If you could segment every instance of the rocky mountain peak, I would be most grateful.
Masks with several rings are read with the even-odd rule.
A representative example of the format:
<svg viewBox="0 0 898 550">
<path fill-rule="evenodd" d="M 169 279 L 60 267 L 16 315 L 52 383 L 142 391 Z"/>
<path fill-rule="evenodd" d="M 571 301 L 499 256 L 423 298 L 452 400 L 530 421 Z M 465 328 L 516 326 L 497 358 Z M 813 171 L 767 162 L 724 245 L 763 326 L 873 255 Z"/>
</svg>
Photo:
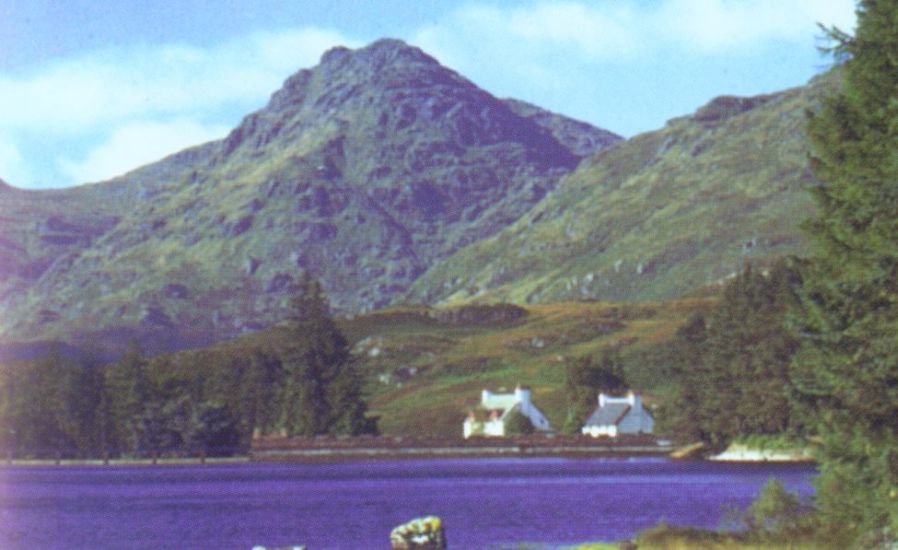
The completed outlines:
<svg viewBox="0 0 898 550">
<path fill-rule="evenodd" d="M 367 46 L 354 50 L 341 46 L 334 47 L 323 54 L 319 65 L 325 68 L 345 69 L 346 64 L 352 63 L 369 67 L 374 70 L 382 70 L 391 66 L 414 64 L 436 66 L 440 65 L 435 59 L 416 47 L 411 46 L 400 40 L 387 38 L 378 40 Z"/>
<path fill-rule="evenodd" d="M 72 333 L 85 318 L 101 329 L 128 326 L 140 331 L 178 331 L 178 327 L 193 327 L 192 339 L 219 338 L 280 321 L 292 281 L 301 270 L 309 270 L 323 281 L 333 307 L 340 312 L 368 311 L 391 303 L 431 266 L 466 245 L 495 234 L 525 214 L 589 153 L 618 137 L 537 108 L 501 101 L 417 48 L 388 38 L 358 49 L 339 47 L 326 51 L 318 65 L 290 76 L 263 109 L 249 115 L 224 140 L 189 149 L 115 179 L 116 187 L 107 182 L 68 193 L 59 199 L 81 206 L 41 234 L 17 236 L 0 253 L 19 260 L 16 272 L 0 280 L 0 306 L 15 323 L 0 323 L 0 333 L 23 338 Z M 119 195 L 100 225 L 93 222 L 93 203 L 106 203 L 115 190 Z M 18 225 L 9 201 L 0 201 L 0 230 Z M 44 206 L 36 197 L 33 204 L 15 209 L 16 215 Z M 59 217 L 55 206 L 46 205 L 44 219 Z"/>
<path fill-rule="evenodd" d="M 317 66 L 299 71 L 289 78 L 264 109 L 245 118 L 225 141 L 224 154 L 228 155 L 243 146 L 256 156 L 260 148 L 280 147 L 299 142 L 307 144 L 320 138 L 332 143 L 341 142 L 340 154 L 371 160 L 381 158 L 385 164 L 377 168 L 379 174 L 391 167 L 386 164 L 401 149 L 414 148 L 426 142 L 431 151 L 457 157 L 470 148 L 514 142 L 525 149 L 527 156 L 547 165 L 567 169 L 573 168 L 586 151 L 581 147 L 571 147 L 572 140 L 561 139 L 547 118 L 524 116 L 417 48 L 395 39 L 384 39 L 354 50 L 340 46 L 327 51 Z M 586 130 L 586 124 L 574 132 Z M 599 148 L 607 143 L 599 139 Z"/>
<path fill-rule="evenodd" d="M 363 86 L 370 88 L 399 87 L 417 82 L 422 83 L 428 79 L 420 79 L 423 73 L 440 74 L 439 80 L 465 81 L 455 73 L 443 67 L 433 58 L 417 48 L 395 39 L 382 39 L 362 48 L 354 50 L 343 46 L 334 47 L 325 52 L 316 67 L 299 71 L 286 80 L 283 87 L 273 95 L 269 108 L 279 110 L 291 104 L 299 104 L 309 99 L 312 94 L 321 95 L 329 90 Z"/>
</svg>

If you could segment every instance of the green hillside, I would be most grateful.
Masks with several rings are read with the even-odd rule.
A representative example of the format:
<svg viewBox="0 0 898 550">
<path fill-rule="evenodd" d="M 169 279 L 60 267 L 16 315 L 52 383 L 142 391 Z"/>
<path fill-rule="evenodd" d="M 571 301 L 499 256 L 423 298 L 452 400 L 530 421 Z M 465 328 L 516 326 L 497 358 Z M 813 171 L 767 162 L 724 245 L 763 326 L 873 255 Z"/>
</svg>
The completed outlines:
<svg viewBox="0 0 898 550">
<path fill-rule="evenodd" d="M 155 334 L 198 343 L 256 330 L 281 320 L 292 279 L 305 268 L 322 280 L 337 311 L 358 312 L 385 306 L 434 262 L 468 244 L 494 234 L 528 211 L 588 154 L 620 138 L 613 134 L 530 106 L 519 116 L 508 102 L 496 99 L 421 51 L 395 40 L 382 40 L 358 50 L 335 48 L 324 54 L 319 65 L 292 75 L 263 109 L 246 117 L 224 140 L 195 147 L 105 183 L 58 191 L 0 190 L 0 252 L 5 272 L 0 272 L 0 339 L 7 341 L 105 336 L 114 339 Z"/>
<path fill-rule="evenodd" d="M 488 306 L 472 315 L 453 315 L 454 309 L 394 308 L 338 319 L 339 326 L 353 345 L 353 354 L 366 378 L 366 393 L 371 413 L 380 417 L 380 427 L 384 434 L 458 436 L 465 413 L 479 402 L 481 389 L 513 389 L 517 383 L 531 386 L 536 404 L 545 412 L 553 426 L 560 428 L 565 417 L 564 368 L 569 362 L 584 356 L 597 357 L 604 350 L 618 349 L 624 358 L 629 381 L 633 386 L 650 392 L 664 389 L 665 380 L 645 370 L 639 355 L 670 339 L 678 327 L 693 313 L 707 311 L 717 300 L 713 298 L 692 299 L 634 305 L 593 302 L 573 302 L 512 308 L 524 315 L 489 315 L 497 306 Z M 204 381 L 222 377 L 214 372 L 247 363 L 254 350 L 276 350 L 289 340 L 289 332 L 279 326 L 230 340 L 205 349 L 179 353 L 161 363 L 185 376 L 197 376 Z"/>
<path fill-rule="evenodd" d="M 576 299 L 647 300 L 679 296 L 718 282 L 737 272 L 746 260 L 763 263 L 778 256 L 807 252 L 808 240 L 800 231 L 800 223 L 813 214 L 812 199 L 804 188 L 814 181 L 808 165 L 804 112 L 836 84 L 832 74 L 814 79 L 808 86 L 770 95 L 751 98 L 719 97 L 691 116 L 674 119 L 661 130 L 637 136 L 601 152 L 587 160 L 538 205 L 499 235 L 474 243 L 435 266 L 416 281 L 407 295 L 409 302 L 457 304 L 475 301 L 502 301 L 534 303 Z"/>
</svg>

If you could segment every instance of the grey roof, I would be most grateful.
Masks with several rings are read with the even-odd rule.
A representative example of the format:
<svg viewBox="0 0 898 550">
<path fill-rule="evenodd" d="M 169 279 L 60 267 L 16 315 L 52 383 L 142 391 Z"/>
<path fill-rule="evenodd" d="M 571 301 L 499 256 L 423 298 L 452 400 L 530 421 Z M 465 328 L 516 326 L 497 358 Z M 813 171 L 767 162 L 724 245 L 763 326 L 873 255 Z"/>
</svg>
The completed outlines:
<svg viewBox="0 0 898 550">
<path fill-rule="evenodd" d="M 630 405 L 625 403 L 609 403 L 602 407 L 598 407 L 587 420 L 585 426 L 595 425 L 599 426 L 610 425 L 616 425 L 626 414 L 630 410 Z"/>
</svg>

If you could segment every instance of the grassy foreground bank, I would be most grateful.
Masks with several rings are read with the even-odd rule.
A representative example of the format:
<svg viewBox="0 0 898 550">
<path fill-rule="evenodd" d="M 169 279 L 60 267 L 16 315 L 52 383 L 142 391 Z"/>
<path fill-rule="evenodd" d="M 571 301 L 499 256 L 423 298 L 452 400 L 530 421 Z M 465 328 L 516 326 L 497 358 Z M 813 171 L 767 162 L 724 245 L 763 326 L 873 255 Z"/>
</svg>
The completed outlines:
<svg viewBox="0 0 898 550">
<path fill-rule="evenodd" d="M 567 550 L 732 550 L 822 550 L 834 547 L 812 535 L 797 535 L 781 540 L 759 540 L 756 535 L 745 533 L 730 533 L 688 528 L 680 528 L 660 526 L 641 533 L 631 542 L 612 543 L 604 542 L 589 543 L 568 548 Z"/>
</svg>

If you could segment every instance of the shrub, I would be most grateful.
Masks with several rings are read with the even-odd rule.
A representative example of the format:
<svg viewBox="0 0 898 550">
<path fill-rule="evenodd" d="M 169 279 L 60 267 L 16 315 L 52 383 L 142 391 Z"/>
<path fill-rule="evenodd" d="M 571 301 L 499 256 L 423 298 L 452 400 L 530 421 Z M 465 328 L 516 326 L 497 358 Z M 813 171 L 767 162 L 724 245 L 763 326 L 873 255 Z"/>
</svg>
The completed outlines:
<svg viewBox="0 0 898 550">
<path fill-rule="evenodd" d="M 528 435 L 535 432 L 535 427 L 529 418 L 517 410 L 511 413 L 505 423 L 505 431 L 506 435 Z"/>
<path fill-rule="evenodd" d="M 786 490 L 782 483 L 776 478 L 771 477 L 761 490 L 756 499 L 748 509 L 746 515 L 745 522 L 749 530 L 760 535 L 780 535 L 795 531 L 799 527 L 802 517 L 808 510 L 806 505 L 793 493 Z"/>
</svg>

